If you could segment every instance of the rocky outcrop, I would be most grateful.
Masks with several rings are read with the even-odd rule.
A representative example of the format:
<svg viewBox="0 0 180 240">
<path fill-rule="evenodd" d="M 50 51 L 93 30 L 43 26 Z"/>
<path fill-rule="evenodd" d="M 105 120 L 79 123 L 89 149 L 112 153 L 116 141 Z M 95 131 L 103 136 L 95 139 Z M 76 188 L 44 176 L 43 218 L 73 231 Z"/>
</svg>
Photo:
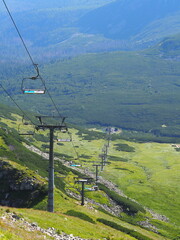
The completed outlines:
<svg viewBox="0 0 180 240">
<path fill-rule="evenodd" d="M 39 227 L 37 223 L 33 222 L 33 223 L 26 220 L 21 216 L 17 215 L 16 213 L 6 212 L 0 217 L 1 222 L 2 220 L 4 224 L 7 224 L 13 228 L 16 228 L 18 232 L 19 227 L 24 229 L 28 232 L 36 232 L 38 235 L 38 239 L 45 239 L 64 240 L 88 240 L 86 239 L 75 236 L 72 234 L 69 235 L 63 232 L 60 232 L 56 229 L 52 227 L 46 229 L 44 228 Z"/>
<path fill-rule="evenodd" d="M 43 198 L 46 193 L 46 183 L 43 179 L 41 180 L 36 178 L 34 173 L 33 175 L 31 170 L 28 174 L 28 169 L 21 166 L 17 164 L 14 167 L 14 164 L 7 160 L 0 160 L 0 205 L 8 206 L 13 207 L 29 207 L 39 200 Z"/>
</svg>

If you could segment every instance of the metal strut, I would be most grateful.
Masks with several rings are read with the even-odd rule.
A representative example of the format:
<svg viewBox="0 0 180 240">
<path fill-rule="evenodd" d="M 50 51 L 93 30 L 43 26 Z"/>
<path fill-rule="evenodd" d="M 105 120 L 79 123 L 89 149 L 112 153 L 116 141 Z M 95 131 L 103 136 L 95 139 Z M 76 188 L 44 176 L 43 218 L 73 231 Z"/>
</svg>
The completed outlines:
<svg viewBox="0 0 180 240">
<path fill-rule="evenodd" d="M 33 64 L 37 72 L 37 75 L 29 78 L 29 79 L 34 80 L 36 80 L 39 76 L 40 75 L 39 72 L 38 64 Z"/>
</svg>

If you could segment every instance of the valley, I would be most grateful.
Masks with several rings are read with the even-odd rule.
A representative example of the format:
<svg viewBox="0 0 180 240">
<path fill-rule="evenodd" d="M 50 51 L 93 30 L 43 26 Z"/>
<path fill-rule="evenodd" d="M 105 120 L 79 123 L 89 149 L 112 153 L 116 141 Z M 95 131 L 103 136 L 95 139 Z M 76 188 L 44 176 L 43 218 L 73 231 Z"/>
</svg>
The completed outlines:
<svg viewBox="0 0 180 240">
<path fill-rule="evenodd" d="M 85 175 L 95 177 L 95 168 L 92 164 L 101 161 L 99 156 L 106 141 L 106 134 L 99 130 L 87 130 L 70 126 L 68 130 L 72 133 L 73 144 L 76 150 L 75 152 L 70 142 L 54 142 L 54 153 L 55 159 L 60 158 L 62 161 L 55 161 L 55 214 L 45 212 L 47 204 L 47 197 L 39 198 L 38 202 L 31 205 L 31 210 L 18 208 L 14 209 L 8 206 L 10 212 L 15 212 L 20 218 L 27 218 L 44 228 L 51 227 L 56 229 L 75 236 L 80 236 L 84 238 L 89 238 L 88 232 L 91 233 L 91 239 L 101 238 L 103 235 L 98 224 L 98 232 L 94 231 L 94 238 L 91 232 L 91 224 L 87 226 L 84 221 L 78 219 L 81 223 L 84 229 L 79 231 L 74 222 L 76 218 L 68 216 L 67 213 L 78 214 L 79 211 L 87 215 L 96 222 L 100 218 L 115 222 L 126 228 L 131 228 L 144 235 L 143 238 L 137 237 L 137 239 L 156 239 L 161 239 L 161 235 L 169 239 L 175 239 L 178 231 L 179 216 L 177 212 L 180 191 L 178 187 L 179 175 L 179 153 L 171 144 L 149 143 L 141 143 L 128 141 L 121 138 L 121 134 L 112 133 L 108 155 L 108 160 L 111 164 L 104 167 L 103 171 L 99 171 L 99 178 L 98 185 L 100 190 L 94 192 L 86 190 L 85 195 L 85 207 L 80 206 L 80 198 L 75 199 L 79 193 L 79 186 L 74 183 L 74 177 Z M 26 125 L 23 126 L 21 118 L 16 114 L 11 114 L 4 112 L 4 117 L 1 116 L 1 148 L 0 152 L 1 156 L 1 161 L 18 162 L 15 166 L 19 169 L 21 164 L 27 169 L 31 169 L 30 175 L 35 177 L 35 172 L 41 175 L 42 179 L 47 176 L 47 171 L 48 163 L 40 152 L 40 150 L 38 155 L 23 147 L 28 144 L 30 150 L 32 146 L 39 149 L 43 152 L 48 152 L 48 131 L 35 132 L 35 136 L 18 136 L 17 131 L 20 124 L 22 132 Z M 120 227 L 121 231 L 113 232 L 109 229 L 104 238 L 108 236 L 112 239 L 129 239 L 127 235 L 120 235 L 122 231 L 128 231 Z M 113 217 L 114 212 L 108 214 L 108 209 L 112 207 L 112 203 L 109 198 L 112 198 L 122 208 L 116 217 Z M 69 224 L 65 227 L 61 218 L 67 218 L 69 223 L 73 224 L 70 228 Z M 67 133 L 58 133 L 57 138 L 68 138 Z M 112 192 L 113 188 L 121 192 L 119 197 Z M 111 182 L 108 188 L 105 187 L 106 183 L 100 179 Z M 2 229 L 8 230 L 8 227 L 1 222 Z M 2 214 L 8 208 L 6 207 L 1 207 Z M 76 165 L 80 165 L 80 167 L 71 167 L 72 162 Z M 153 233 L 154 228 L 160 235 Z M 51 214 L 51 221 L 46 220 Z M 139 228 L 139 225 L 146 226 L 145 228 Z M 137 203 L 131 201 L 131 199 L 137 200 Z M 72 210 L 75 206 L 76 213 Z M 40 217 L 44 216 L 45 221 Z M 58 218 L 58 225 L 55 224 Z M 114 187 L 110 186 L 113 182 Z M 125 195 L 129 197 L 126 199 Z"/>
<path fill-rule="evenodd" d="M 180 82 L 179 78 L 180 74 L 180 0 L 54 0 L 50 1 L 44 0 L 31 1 L 25 0 L 1 0 L 0 5 L 0 167 L 0 239 L 5 240 L 43 239 L 68 240 L 178 240 L 180 236 L 180 219 L 178 210 L 180 203 L 179 173 L 180 167 L 179 157 L 180 149 Z"/>
<path fill-rule="evenodd" d="M 117 52 L 88 54 L 39 66 L 40 72 L 45 81 L 48 88 L 62 114 L 68 117 L 71 123 L 87 126 L 106 126 L 110 125 L 126 129 L 137 131 L 142 131 L 158 138 L 164 137 L 164 141 L 173 141 L 172 137 L 177 137 L 177 143 L 179 139 L 179 83 L 179 66 L 180 62 L 176 60 L 174 53 L 178 54 L 178 47 L 174 50 L 171 48 L 167 51 L 162 48 L 165 42 L 161 42 L 161 48 L 156 46 L 150 50 L 146 50 L 137 52 Z M 10 93 L 12 93 L 22 108 L 26 107 L 41 114 L 47 114 L 49 107 L 54 108 L 46 95 L 40 96 L 32 96 L 21 93 L 22 78 L 34 75 L 34 70 L 23 65 L 20 72 L 17 65 L 10 73 L 7 80 L 2 80 Z M 8 96 L 1 91 L 3 100 L 8 100 Z M 172 40 L 171 47 L 175 46 L 173 45 L 178 40 Z M 41 86 L 39 80 L 37 87 Z M 30 84 L 27 80 L 26 87 Z M 3 79 L 3 73 L 0 78 Z"/>
</svg>

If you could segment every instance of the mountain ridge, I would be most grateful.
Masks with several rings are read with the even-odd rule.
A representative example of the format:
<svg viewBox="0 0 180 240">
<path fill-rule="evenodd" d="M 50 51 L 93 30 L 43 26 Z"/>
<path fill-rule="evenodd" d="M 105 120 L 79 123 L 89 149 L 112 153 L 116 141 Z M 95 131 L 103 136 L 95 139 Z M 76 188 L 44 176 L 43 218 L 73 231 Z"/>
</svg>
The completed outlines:
<svg viewBox="0 0 180 240">
<path fill-rule="evenodd" d="M 14 12 L 13 15 L 22 35 L 33 53 L 38 60 L 47 62 L 55 59 L 83 54 L 85 53 L 124 50 L 133 50 L 146 48 L 151 46 L 166 37 L 175 34 L 179 32 L 180 26 L 179 2 L 175 0 L 172 1 L 176 7 L 165 9 L 164 12 L 159 9 L 159 14 L 153 12 L 153 8 L 157 7 L 163 0 L 153 1 L 151 5 L 148 0 L 138 2 L 139 8 L 135 4 L 137 0 L 125 1 L 107 1 L 103 0 L 101 4 L 106 6 L 102 7 L 98 5 L 96 0 L 90 5 L 90 1 L 75 5 L 76 1 L 70 8 L 70 2 L 68 6 L 59 8 L 57 3 L 52 7 L 44 5 L 44 8 L 36 8 L 25 11 Z M 24 62 L 24 52 L 21 48 L 21 44 L 6 13 L 0 14 L 0 22 L 3 35 L 0 35 L 0 48 L 5 58 L 13 59 L 14 55 L 20 56 L 17 58 Z M 147 9 L 141 5 L 147 2 L 150 6 L 151 12 L 143 9 Z M 123 15 L 119 17 L 120 11 L 118 6 L 124 4 L 125 11 L 121 10 Z M 120 34 L 124 34 L 124 37 L 119 38 Z M 130 4 L 134 7 L 127 8 Z M 111 38 L 111 35 L 116 37 Z M 166 2 L 169 4 L 169 0 Z"/>
<path fill-rule="evenodd" d="M 88 13 L 80 19 L 80 28 L 83 32 L 83 29 L 90 33 L 95 33 L 102 34 L 108 38 L 119 39 L 128 39 L 140 32 L 144 28 L 151 22 L 174 14 L 176 12 L 180 11 L 180 2 L 177 0 L 146 0 L 142 1 L 138 0 L 130 0 L 128 1 L 122 0 L 120 1 L 116 1 L 105 6 Z"/>
</svg>

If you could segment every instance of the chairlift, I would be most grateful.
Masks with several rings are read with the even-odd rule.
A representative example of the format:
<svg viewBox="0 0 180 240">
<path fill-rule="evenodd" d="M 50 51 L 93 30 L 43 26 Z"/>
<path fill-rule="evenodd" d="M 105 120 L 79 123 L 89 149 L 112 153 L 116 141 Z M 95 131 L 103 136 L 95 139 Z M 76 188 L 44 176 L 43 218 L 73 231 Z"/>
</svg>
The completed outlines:
<svg viewBox="0 0 180 240">
<path fill-rule="evenodd" d="M 27 124 L 27 121 L 26 124 L 23 123 L 18 125 L 18 133 L 19 133 L 19 135 L 23 136 L 24 135 L 24 136 L 33 136 L 35 132 L 35 126 L 31 124 Z M 28 129 L 27 131 L 24 131 L 24 129 L 23 126 L 25 126 L 26 125 L 26 128 L 27 128 L 27 125 L 30 126 L 30 129 Z"/>
<path fill-rule="evenodd" d="M 42 82 L 39 74 L 39 70 L 37 64 L 34 64 L 35 67 L 37 72 L 37 75 L 29 78 L 23 78 L 21 86 L 22 93 L 25 94 L 45 94 L 46 89 L 44 85 L 43 86 L 43 82 L 40 87 L 39 89 L 39 81 L 41 81 Z M 37 87 L 38 85 L 38 89 Z"/>
<path fill-rule="evenodd" d="M 94 191 L 98 191 L 99 190 L 98 186 L 93 186 L 91 187 L 85 187 L 85 190 Z"/>
<path fill-rule="evenodd" d="M 68 133 L 69 137 L 70 138 L 61 138 L 57 137 L 57 141 L 60 142 L 71 142 L 72 141 L 72 137 L 70 132 L 68 132 L 68 129 L 65 125 L 65 127 L 61 129 L 61 133 Z"/>
<path fill-rule="evenodd" d="M 30 121 L 26 120 L 24 114 L 22 117 L 22 124 L 21 122 L 18 126 L 18 131 L 19 135 L 34 135 L 35 131 L 35 126 L 30 123 Z M 25 128 L 27 129 L 28 128 L 27 132 L 26 130 L 25 132 L 23 126 L 27 126 Z"/>
<path fill-rule="evenodd" d="M 68 131 L 68 130 L 67 126 L 65 126 L 61 128 L 61 132 L 63 133 L 67 133 Z"/>
<path fill-rule="evenodd" d="M 73 140 L 69 139 L 57 139 L 58 142 L 71 142 Z"/>
<path fill-rule="evenodd" d="M 72 164 L 69 166 L 74 167 L 81 167 L 83 165 L 79 164 Z"/>
</svg>

